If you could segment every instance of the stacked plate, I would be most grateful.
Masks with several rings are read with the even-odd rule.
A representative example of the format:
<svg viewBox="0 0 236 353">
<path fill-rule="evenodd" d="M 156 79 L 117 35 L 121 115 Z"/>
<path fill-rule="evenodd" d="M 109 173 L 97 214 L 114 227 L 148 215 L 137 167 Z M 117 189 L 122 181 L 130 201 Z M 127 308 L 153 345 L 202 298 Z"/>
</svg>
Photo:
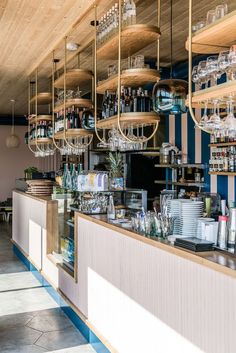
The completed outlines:
<svg viewBox="0 0 236 353">
<path fill-rule="evenodd" d="M 180 235 L 182 234 L 181 230 L 182 224 L 181 219 L 182 221 L 182 204 L 187 204 L 192 203 L 192 201 L 188 199 L 171 199 L 173 200 L 168 200 L 168 213 L 172 215 L 171 216 L 175 218 L 174 225 L 174 229 L 173 234 L 176 235 Z"/>
<path fill-rule="evenodd" d="M 181 207 L 180 234 L 187 236 L 196 237 L 197 233 L 197 225 L 198 219 L 202 217 L 203 216 L 204 204 L 202 201 L 191 201 L 187 203 L 183 203 L 182 202 Z"/>
</svg>

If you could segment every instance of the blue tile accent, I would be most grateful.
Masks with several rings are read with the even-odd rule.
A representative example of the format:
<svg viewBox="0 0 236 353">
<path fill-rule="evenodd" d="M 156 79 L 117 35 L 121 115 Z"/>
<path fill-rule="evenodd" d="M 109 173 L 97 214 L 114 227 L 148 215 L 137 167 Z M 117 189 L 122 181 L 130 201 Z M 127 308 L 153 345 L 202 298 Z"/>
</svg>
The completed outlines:
<svg viewBox="0 0 236 353">
<path fill-rule="evenodd" d="M 176 117 L 172 117 L 170 118 L 175 119 L 175 144 L 181 151 L 182 145 L 182 132 L 181 128 L 182 122 L 182 116 L 181 114 L 177 114 L 177 115 L 174 116 Z"/>
<path fill-rule="evenodd" d="M 228 197 L 228 178 L 229 177 L 225 176 L 218 175 L 217 178 L 217 192 L 221 195 L 222 199 L 226 199 L 227 201 Z"/>
<path fill-rule="evenodd" d="M 14 244 L 13 246 L 13 250 L 17 257 L 26 265 L 27 269 L 33 273 L 33 274 L 56 302 L 60 306 L 63 311 L 78 329 L 88 342 L 93 346 L 94 350 L 98 353 L 111 353 L 100 340 L 86 324 L 75 312 L 63 299 L 59 294 L 49 283 L 41 274 L 30 262 L 21 252 Z"/>
<path fill-rule="evenodd" d="M 187 132 L 188 148 L 188 152 L 189 162 L 191 163 L 195 163 L 195 130 L 194 126 L 195 126 L 194 122 L 190 114 L 188 112 L 188 118 L 187 127 L 188 125 Z"/>
<path fill-rule="evenodd" d="M 168 142 L 169 140 L 169 121 L 170 117 L 168 116 L 163 117 L 165 118 L 165 141 Z"/>
</svg>

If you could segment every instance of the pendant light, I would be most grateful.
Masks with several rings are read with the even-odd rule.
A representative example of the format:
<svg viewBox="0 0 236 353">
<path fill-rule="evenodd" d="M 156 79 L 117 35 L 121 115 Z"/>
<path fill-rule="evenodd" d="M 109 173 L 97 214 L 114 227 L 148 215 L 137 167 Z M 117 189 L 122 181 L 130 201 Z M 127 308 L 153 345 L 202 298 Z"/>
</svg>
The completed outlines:
<svg viewBox="0 0 236 353">
<path fill-rule="evenodd" d="M 18 136 L 15 133 L 14 123 L 15 113 L 15 100 L 11 100 L 12 106 L 12 124 L 10 137 L 9 135 L 6 140 L 6 144 L 7 148 L 18 148 L 20 144 L 20 140 Z"/>
<path fill-rule="evenodd" d="M 154 85 L 152 99 L 153 97 L 153 108 L 155 112 L 163 114 L 171 114 L 175 115 L 181 113 L 185 113 L 187 109 L 185 104 L 186 96 L 187 98 L 188 83 L 183 80 L 173 78 L 173 0 L 170 0 L 170 56 L 171 62 L 170 75 L 170 79 L 161 80 Z"/>
</svg>

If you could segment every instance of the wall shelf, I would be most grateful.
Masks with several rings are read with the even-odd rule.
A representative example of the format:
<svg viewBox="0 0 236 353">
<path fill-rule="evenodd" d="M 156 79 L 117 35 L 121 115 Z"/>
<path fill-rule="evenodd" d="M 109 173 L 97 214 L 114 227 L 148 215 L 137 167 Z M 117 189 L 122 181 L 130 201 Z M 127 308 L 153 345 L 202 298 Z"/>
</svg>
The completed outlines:
<svg viewBox="0 0 236 353">
<path fill-rule="evenodd" d="M 74 107 L 83 108 L 91 108 L 92 106 L 93 105 L 91 100 L 82 98 L 77 98 L 75 99 L 70 99 L 66 100 L 65 106 L 66 108 L 74 106 Z M 54 111 L 56 113 L 64 109 L 64 103 L 62 103 L 60 104 L 55 106 Z"/>
<path fill-rule="evenodd" d="M 72 89 L 76 88 L 81 85 L 87 81 L 92 79 L 93 75 L 92 71 L 84 69 L 71 69 L 66 72 L 66 88 L 68 89 Z M 54 87 L 63 89 L 64 87 L 64 77 L 65 75 L 64 74 L 54 81 Z"/>
<path fill-rule="evenodd" d="M 37 101 L 38 105 L 42 105 L 51 104 L 52 102 L 52 93 L 48 92 L 40 92 L 42 93 L 38 93 L 36 97 L 36 95 L 34 96 L 30 99 L 30 103 L 36 103 L 36 99 L 37 97 Z"/>
<path fill-rule="evenodd" d="M 93 132 L 89 130 L 83 129 L 68 129 L 66 132 L 66 138 L 77 138 L 89 136 L 93 135 Z M 57 141 L 58 140 L 64 139 L 64 131 L 61 131 L 56 133 L 55 132 L 54 137 Z"/>
<path fill-rule="evenodd" d="M 209 172 L 210 175 L 216 175 L 231 176 L 236 176 L 236 172 Z"/>
<path fill-rule="evenodd" d="M 212 100 L 216 99 L 220 99 L 224 101 L 226 101 L 230 95 L 235 95 L 236 93 L 236 80 L 232 81 L 229 81 L 212 87 L 197 91 L 193 93 L 192 99 L 192 103 L 194 107 L 200 106 L 198 108 L 202 107 L 202 103 L 205 101 L 211 101 L 209 103 L 212 107 Z"/>
<path fill-rule="evenodd" d="M 52 144 L 53 142 L 51 138 L 38 138 L 37 140 L 37 144 L 47 144 L 51 143 Z M 32 145 L 36 145 L 36 139 L 29 141 L 29 144 Z"/>
<path fill-rule="evenodd" d="M 156 164 L 155 167 L 158 168 L 192 168 L 205 169 L 206 167 L 206 165 L 202 164 Z"/>
<path fill-rule="evenodd" d="M 192 50 L 194 53 L 205 54 L 219 53 L 220 52 L 229 49 L 230 45 L 235 44 L 236 20 L 236 10 L 235 10 L 220 19 L 196 32 L 193 36 L 192 41 Z M 189 47 L 189 43 L 187 39 L 186 46 L 187 51 Z"/>
<path fill-rule="evenodd" d="M 133 124 L 136 125 L 144 125 L 155 124 L 159 122 L 160 120 L 159 116 L 154 112 L 146 112 L 142 113 L 138 112 L 139 113 L 125 113 L 121 114 L 121 116 L 120 121 L 122 126 L 129 126 Z M 117 116 L 112 116 L 112 117 L 105 119 L 103 119 L 97 122 L 97 127 L 101 129 L 110 129 L 115 126 L 117 126 Z"/>
<path fill-rule="evenodd" d="M 235 142 L 231 142 L 217 143 L 213 143 L 208 145 L 208 147 L 225 147 L 232 146 L 236 146 L 236 140 Z"/>
<path fill-rule="evenodd" d="M 195 183 L 194 181 L 192 182 L 183 182 L 185 183 L 179 182 L 169 181 L 159 180 L 155 180 L 154 183 L 156 184 L 167 185 L 165 184 L 170 185 L 180 186 L 193 187 L 206 187 L 206 184 L 202 183 Z"/>
<path fill-rule="evenodd" d="M 36 124 L 36 122 L 43 121 L 52 121 L 52 116 L 50 115 L 38 115 L 37 117 L 35 116 L 30 119 L 29 120 L 30 124 Z"/>
<path fill-rule="evenodd" d="M 128 26 L 123 29 L 121 34 L 122 38 L 122 45 L 121 56 L 123 59 L 128 57 L 139 51 L 157 40 L 160 35 L 160 31 L 157 26 L 140 24 L 136 24 L 134 25 Z M 118 39 L 119 37 L 117 33 L 106 42 L 98 48 L 97 53 L 97 58 L 105 60 L 108 59 L 114 60 L 118 58 Z"/>
<path fill-rule="evenodd" d="M 160 80 L 160 75 L 158 71 L 153 69 L 140 68 L 138 69 L 128 69 L 123 71 L 121 75 L 121 85 L 128 86 L 136 87 L 143 86 L 149 83 L 154 83 Z M 118 85 L 118 75 L 114 75 L 105 80 L 100 82 L 97 86 L 97 93 L 104 94 L 106 90 L 111 90 L 115 91 Z"/>
</svg>

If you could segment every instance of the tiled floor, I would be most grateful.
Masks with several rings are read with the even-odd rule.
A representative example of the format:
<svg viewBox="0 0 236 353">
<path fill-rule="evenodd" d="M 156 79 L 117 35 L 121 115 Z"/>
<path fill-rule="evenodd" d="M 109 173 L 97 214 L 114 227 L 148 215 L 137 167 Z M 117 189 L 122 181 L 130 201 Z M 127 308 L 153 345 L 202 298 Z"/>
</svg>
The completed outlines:
<svg viewBox="0 0 236 353">
<path fill-rule="evenodd" d="M 33 275 L 17 258 L 13 253 L 10 241 L 10 236 L 11 228 L 5 223 L 1 222 L 0 225 L 0 353 L 39 353 L 43 352 L 58 353 L 96 353 L 77 329 L 73 325 L 56 303 Z"/>
</svg>

